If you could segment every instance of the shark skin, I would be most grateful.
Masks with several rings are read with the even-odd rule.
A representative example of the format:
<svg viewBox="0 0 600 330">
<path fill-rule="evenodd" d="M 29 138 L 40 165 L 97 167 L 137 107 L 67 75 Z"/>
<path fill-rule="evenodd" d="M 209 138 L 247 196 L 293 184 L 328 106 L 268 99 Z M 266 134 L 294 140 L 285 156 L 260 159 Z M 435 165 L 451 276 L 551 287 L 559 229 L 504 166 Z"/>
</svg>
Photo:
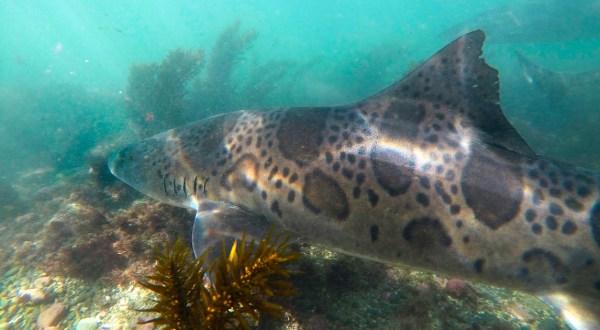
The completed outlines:
<svg viewBox="0 0 600 330">
<path fill-rule="evenodd" d="M 527 82 L 546 94 L 552 104 L 556 104 L 569 95 L 571 91 L 580 88 L 594 88 L 600 84 L 600 70 L 593 70 L 575 73 L 573 72 L 556 72 L 536 64 L 519 52 L 515 51 L 518 58 L 521 70 Z"/>
<path fill-rule="evenodd" d="M 400 81 L 365 100 L 342 106 L 247 110 L 215 116 L 168 131 L 126 147 L 112 156 L 108 163 L 112 173 L 134 188 L 162 202 L 197 210 L 193 235 L 194 248 L 197 253 L 209 248 L 220 235 L 235 237 L 248 227 L 251 235 L 260 234 L 274 225 L 310 243 L 359 257 L 524 291 L 542 296 L 556 307 L 569 323 L 576 329 L 600 329 L 600 208 L 599 177 L 590 171 L 537 156 L 505 118 L 499 105 L 499 74 L 481 58 L 484 32 L 475 31 L 456 39 Z"/>
</svg>

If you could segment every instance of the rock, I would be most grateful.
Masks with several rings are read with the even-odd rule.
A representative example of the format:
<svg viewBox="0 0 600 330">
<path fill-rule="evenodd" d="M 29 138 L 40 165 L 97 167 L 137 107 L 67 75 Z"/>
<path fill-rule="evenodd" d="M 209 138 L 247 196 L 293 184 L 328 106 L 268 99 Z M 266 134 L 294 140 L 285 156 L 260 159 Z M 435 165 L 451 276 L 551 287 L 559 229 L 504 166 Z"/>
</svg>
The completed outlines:
<svg viewBox="0 0 600 330">
<path fill-rule="evenodd" d="M 51 279 L 49 276 L 45 276 L 36 279 L 33 284 L 35 288 L 39 288 L 40 289 L 47 286 L 51 281 Z"/>
<path fill-rule="evenodd" d="M 96 330 L 97 328 L 98 322 L 96 318 L 94 317 L 88 317 L 90 318 L 85 318 L 80 320 L 77 324 L 75 329 L 78 330 Z"/>
<path fill-rule="evenodd" d="M 49 307 L 42 311 L 38 317 L 37 322 L 38 329 L 44 329 L 48 328 L 57 324 L 60 319 L 64 314 L 65 310 L 65 306 L 62 303 L 58 302 L 53 304 Z"/>
<path fill-rule="evenodd" d="M 19 292 L 18 296 L 19 298 L 19 302 L 25 303 L 26 302 L 30 302 L 35 305 L 40 303 L 44 300 L 46 296 L 45 295 L 40 289 L 36 288 L 31 288 L 33 289 L 27 289 Z"/>
</svg>

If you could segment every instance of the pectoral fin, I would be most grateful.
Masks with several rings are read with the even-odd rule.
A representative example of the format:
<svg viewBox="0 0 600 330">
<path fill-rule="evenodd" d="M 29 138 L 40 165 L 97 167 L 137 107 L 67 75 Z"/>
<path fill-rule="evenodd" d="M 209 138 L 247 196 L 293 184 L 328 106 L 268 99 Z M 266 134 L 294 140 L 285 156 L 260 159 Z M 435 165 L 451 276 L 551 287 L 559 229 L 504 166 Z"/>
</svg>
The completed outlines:
<svg viewBox="0 0 600 330">
<path fill-rule="evenodd" d="M 193 250 L 196 257 L 200 256 L 202 253 L 207 252 L 207 262 L 209 263 L 221 254 L 221 242 L 224 238 L 227 249 L 229 248 L 235 239 L 241 239 L 243 233 L 246 232 L 246 241 L 261 240 L 269 231 L 274 226 L 264 216 L 252 213 L 236 206 L 225 202 L 204 201 L 199 207 L 194 221 L 192 237 Z"/>
</svg>

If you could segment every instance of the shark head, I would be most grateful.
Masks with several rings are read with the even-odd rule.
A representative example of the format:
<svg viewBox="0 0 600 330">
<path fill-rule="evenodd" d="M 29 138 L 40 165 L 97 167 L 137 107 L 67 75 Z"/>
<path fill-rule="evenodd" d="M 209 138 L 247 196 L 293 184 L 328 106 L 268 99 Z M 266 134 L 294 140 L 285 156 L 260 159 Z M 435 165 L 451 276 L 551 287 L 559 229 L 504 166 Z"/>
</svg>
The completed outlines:
<svg viewBox="0 0 600 330">
<path fill-rule="evenodd" d="M 192 124 L 163 132 L 150 138 L 127 146 L 111 156 L 108 163 L 111 172 L 118 178 L 137 190 L 155 199 L 172 205 L 193 208 L 197 208 L 198 204 L 209 195 L 208 180 L 217 169 L 224 164 L 217 160 L 228 153 L 224 143 L 224 136 L 232 129 L 242 112 L 237 112 L 210 117 Z"/>
</svg>

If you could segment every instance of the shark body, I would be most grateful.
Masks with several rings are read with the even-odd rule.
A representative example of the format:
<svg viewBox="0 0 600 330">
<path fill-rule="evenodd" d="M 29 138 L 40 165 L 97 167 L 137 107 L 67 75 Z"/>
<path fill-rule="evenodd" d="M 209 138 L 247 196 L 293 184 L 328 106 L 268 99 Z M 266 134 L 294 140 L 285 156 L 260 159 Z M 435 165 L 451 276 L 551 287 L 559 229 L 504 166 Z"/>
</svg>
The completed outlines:
<svg viewBox="0 0 600 330">
<path fill-rule="evenodd" d="M 344 106 L 241 111 L 213 117 L 165 132 L 125 148 L 111 158 L 109 165 L 114 174 L 136 189 L 160 201 L 197 210 L 193 237 L 196 252 L 210 244 L 213 234 L 248 230 L 261 232 L 273 224 L 309 242 L 344 253 L 392 264 L 398 264 L 546 296 L 555 306 L 561 303 L 561 312 L 575 328 L 594 329 L 599 328 L 600 302 L 600 210 L 599 177 L 590 171 L 536 156 L 505 118 L 498 104 L 498 73 L 480 58 L 484 35 L 480 30 L 458 38 L 400 81 L 367 99 Z"/>
<path fill-rule="evenodd" d="M 600 69 L 593 70 L 582 72 L 560 72 L 554 71 L 536 64 L 526 57 L 521 53 L 517 51 L 516 53 L 523 75 L 528 83 L 534 86 L 547 95 L 552 105 L 559 102 L 570 93 L 570 91 L 576 89 L 591 88 L 593 89 L 600 84 Z"/>
</svg>

